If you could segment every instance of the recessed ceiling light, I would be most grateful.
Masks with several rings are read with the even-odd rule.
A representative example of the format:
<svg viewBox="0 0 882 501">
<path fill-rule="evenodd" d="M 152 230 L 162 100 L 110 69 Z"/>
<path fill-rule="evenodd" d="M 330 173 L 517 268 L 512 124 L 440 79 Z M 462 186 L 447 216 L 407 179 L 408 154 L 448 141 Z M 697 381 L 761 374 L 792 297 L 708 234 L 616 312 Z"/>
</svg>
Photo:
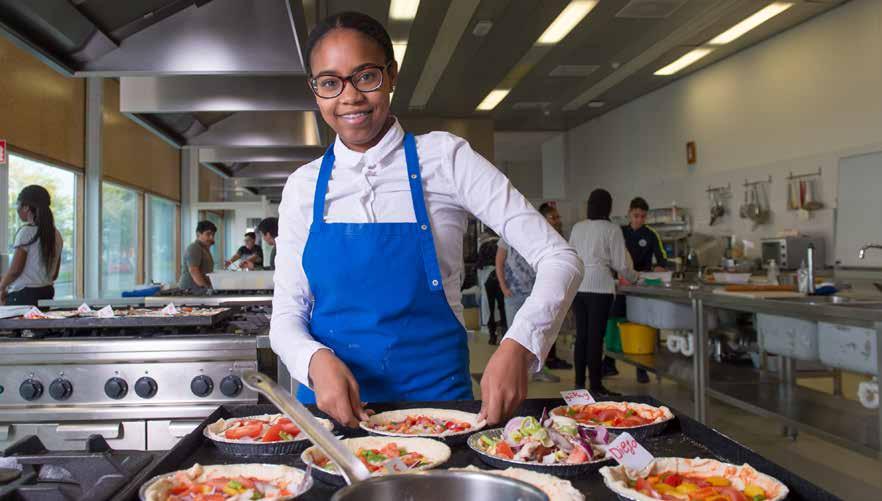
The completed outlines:
<svg viewBox="0 0 882 501">
<path fill-rule="evenodd" d="M 511 89 L 495 89 L 491 91 L 477 107 L 476 109 L 480 111 L 488 111 L 492 110 L 507 96 Z"/>
<path fill-rule="evenodd" d="M 398 64 L 398 69 L 400 70 L 403 63 L 404 59 L 407 49 L 407 42 L 399 42 L 393 41 L 393 47 L 394 55 L 395 59 Z"/>
<path fill-rule="evenodd" d="M 542 34 L 537 41 L 537 45 L 549 45 L 557 43 L 568 35 L 570 31 L 584 19 L 597 4 L 599 0 L 572 0 L 561 12 Z"/>
<path fill-rule="evenodd" d="M 714 38 L 709 43 L 713 45 L 721 45 L 729 43 L 733 41 L 765 22 L 788 9 L 795 4 L 791 2 L 775 2 L 768 5 L 721 34 Z"/>
<path fill-rule="evenodd" d="M 705 48 L 698 48 L 689 52 L 672 63 L 656 71 L 654 74 L 660 76 L 665 76 L 672 75 L 694 63 L 713 51 L 713 49 Z"/>
<path fill-rule="evenodd" d="M 405 21 L 414 19 L 418 10 L 420 0 L 392 0 L 390 5 L 389 14 L 389 19 L 397 21 Z"/>
</svg>

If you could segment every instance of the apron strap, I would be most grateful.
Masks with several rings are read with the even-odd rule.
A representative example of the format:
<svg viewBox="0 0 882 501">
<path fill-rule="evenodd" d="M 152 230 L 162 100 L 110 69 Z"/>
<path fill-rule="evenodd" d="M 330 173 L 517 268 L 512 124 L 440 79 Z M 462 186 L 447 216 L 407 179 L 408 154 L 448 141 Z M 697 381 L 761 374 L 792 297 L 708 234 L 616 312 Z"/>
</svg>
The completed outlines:
<svg viewBox="0 0 882 501">
<path fill-rule="evenodd" d="M 334 165 L 335 157 L 333 149 L 335 144 L 332 142 L 324 154 L 317 181 L 314 195 L 313 208 L 313 219 L 310 231 L 317 231 L 324 226 L 324 209 L 329 180 Z"/>
<path fill-rule="evenodd" d="M 404 145 L 410 189 L 415 216 L 419 230 L 419 237 L 428 285 L 431 291 L 443 291 L 440 269 L 438 262 L 430 223 L 425 203 L 420 172 L 420 166 L 414 136 L 410 133 L 406 133 L 404 139 Z"/>
</svg>

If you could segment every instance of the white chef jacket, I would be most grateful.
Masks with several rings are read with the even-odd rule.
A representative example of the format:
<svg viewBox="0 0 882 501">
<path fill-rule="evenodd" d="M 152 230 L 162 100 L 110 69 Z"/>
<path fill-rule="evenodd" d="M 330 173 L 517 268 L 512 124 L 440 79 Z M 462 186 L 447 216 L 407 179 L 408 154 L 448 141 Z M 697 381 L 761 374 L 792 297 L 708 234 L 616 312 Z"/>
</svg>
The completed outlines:
<svg viewBox="0 0 882 501">
<path fill-rule="evenodd" d="M 536 356 L 531 368 L 538 371 L 552 346 L 581 279 L 584 268 L 575 251 L 490 162 L 474 151 L 464 139 L 445 132 L 433 132 L 416 137 L 424 194 L 447 300 L 458 319 L 463 322 L 460 287 L 463 279 L 463 237 L 470 212 L 503 237 L 537 270 L 537 278 L 532 293 L 511 324 L 504 339 L 513 339 Z M 313 353 L 325 347 L 311 336 L 309 324 L 314 297 L 302 266 L 303 253 L 313 216 L 313 197 L 322 159 L 318 158 L 296 170 L 287 180 L 280 203 L 273 310 L 270 333 L 271 346 L 299 382 L 308 386 L 308 369 Z M 404 131 L 397 120 L 378 144 L 363 153 L 350 150 L 337 138 L 334 144 L 335 164 L 329 183 L 324 214 L 327 223 L 372 223 L 415 222 L 403 144 Z"/>
</svg>

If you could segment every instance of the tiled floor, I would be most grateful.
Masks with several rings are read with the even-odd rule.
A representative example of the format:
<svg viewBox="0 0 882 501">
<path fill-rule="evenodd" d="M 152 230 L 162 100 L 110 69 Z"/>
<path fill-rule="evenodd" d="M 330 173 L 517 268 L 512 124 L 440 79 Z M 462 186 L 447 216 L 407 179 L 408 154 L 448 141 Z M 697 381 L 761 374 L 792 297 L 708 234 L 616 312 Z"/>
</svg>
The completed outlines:
<svg viewBox="0 0 882 501">
<path fill-rule="evenodd" d="M 737 441 L 846 500 L 882 500 L 882 462 L 802 431 L 795 441 L 781 435 L 781 426 L 776 422 L 764 417 L 753 415 L 711 399 L 708 410 L 712 426 Z M 688 389 L 667 380 L 658 381 L 653 377 L 649 384 L 637 384 L 634 367 L 619 362 L 620 375 L 604 380 L 605 385 L 615 391 L 634 395 L 641 394 L 653 396 L 686 413 L 691 412 L 690 394 Z M 531 383 L 529 387 L 529 398 L 558 397 L 561 390 L 572 389 L 574 384 L 572 371 L 551 371 L 562 379 L 560 383 Z M 481 373 L 495 347 L 488 345 L 486 334 L 472 335 L 470 346 L 472 373 Z M 480 392 L 476 383 L 475 394 L 478 399 Z"/>
</svg>

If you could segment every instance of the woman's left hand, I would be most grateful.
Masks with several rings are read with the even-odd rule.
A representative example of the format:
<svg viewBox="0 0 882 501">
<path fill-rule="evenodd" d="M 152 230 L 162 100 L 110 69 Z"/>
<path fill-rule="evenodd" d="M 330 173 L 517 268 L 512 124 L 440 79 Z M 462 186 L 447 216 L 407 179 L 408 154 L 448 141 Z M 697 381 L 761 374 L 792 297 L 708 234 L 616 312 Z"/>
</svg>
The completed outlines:
<svg viewBox="0 0 882 501">
<path fill-rule="evenodd" d="M 489 360 L 480 383 L 482 404 L 478 419 L 486 419 L 489 425 L 493 425 L 501 422 L 511 416 L 527 396 L 528 372 L 531 360 L 536 357 L 516 341 L 508 339 L 502 341 L 494 354 Z"/>
</svg>

